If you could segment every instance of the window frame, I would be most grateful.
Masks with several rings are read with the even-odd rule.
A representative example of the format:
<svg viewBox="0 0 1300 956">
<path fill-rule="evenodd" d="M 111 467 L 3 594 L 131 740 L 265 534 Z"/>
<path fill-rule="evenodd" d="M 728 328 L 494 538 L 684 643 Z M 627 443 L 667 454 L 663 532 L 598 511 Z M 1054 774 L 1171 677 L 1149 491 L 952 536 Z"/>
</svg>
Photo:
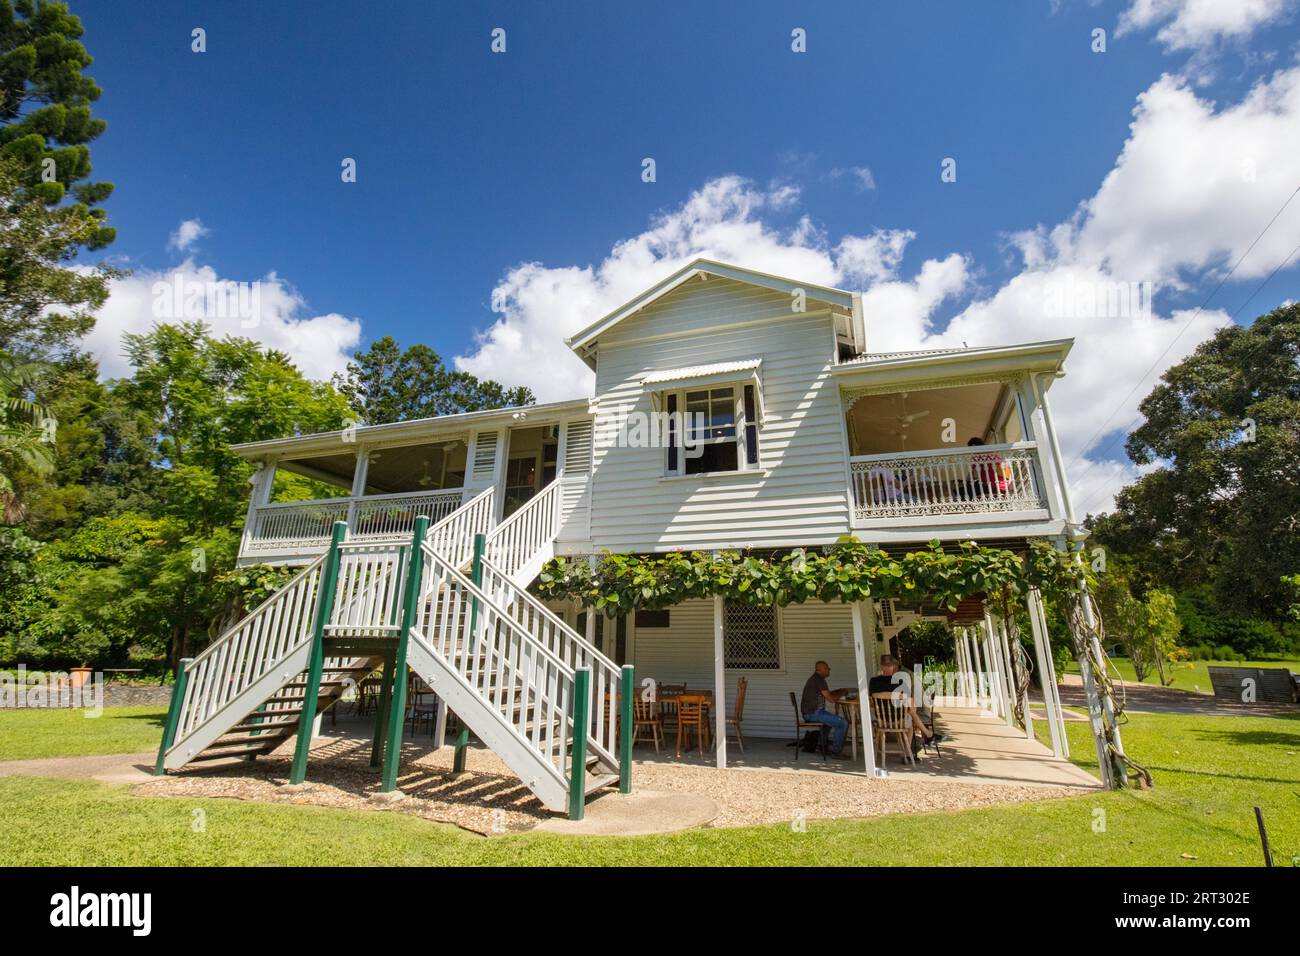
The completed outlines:
<svg viewBox="0 0 1300 956">
<path fill-rule="evenodd" d="M 659 391 L 658 406 L 669 414 L 662 471 L 665 477 L 700 477 L 761 471 L 761 400 L 756 382 L 751 379 L 738 379 L 730 381 L 678 387 Z M 735 431 L 732 435 L 702 437 L 693 441 L 691 445 L 733 445 L 736 452 L 736 468 L 688 472 L 687 442 L 691 431 L 687 398 L 688 394 L 703 392 L 707 393 L 708 415 L 711 420 L 715 401 L 713 393 L 725 389 L 731 392 L 732 424 L 716 427 Z M 701 429 L 706 432 L 715 430 L 715 426 L 706 422 Z M 755 409 L 752 416 L 746 415 L 746 404 Z M 754 454 L 751 462 L 750 445 Z"/>
</svg>

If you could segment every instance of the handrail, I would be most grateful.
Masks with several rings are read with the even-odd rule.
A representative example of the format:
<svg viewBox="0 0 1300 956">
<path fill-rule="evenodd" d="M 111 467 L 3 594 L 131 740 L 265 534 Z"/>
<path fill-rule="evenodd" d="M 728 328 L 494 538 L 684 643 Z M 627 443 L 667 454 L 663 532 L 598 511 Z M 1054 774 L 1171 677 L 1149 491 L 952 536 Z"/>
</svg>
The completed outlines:
<svg viewBox="0 0 1300 956">
<path fill-rule="evenodd" d="M 424 543 L 460 568 L 470 559 L 475 535 L 489 533 L 495 513 L 495 488 L 489 487 L 431 527 L 425 535 Z"/>
<path fill-rule="evenodd" d="M 972 446 L 953 446 L 948 448 L 878 453 L 850 456 L 850 463 L 882 461 L 902 458 L 915 459 L 953 455 L 969 454 L 973 455 L 994 452 L 1030 450 L 1037 448 L 1037 443 L 1032 441 Z"/>
<path fill-rule="evenodd" d="M 434 489 L 422 491 L 355 496 L 347 495 L 329 498 L 281 502 L 270 502 L 256 507 L 260 510 L 289 508 L 301 506 L 340 503 L 361 503 L 422 497 L 429 497 L 439 495 L 458 496 L 463 494 L 463 488 L 452 488 L 448 489 Z"/>
<path fill-rule="evenodd" d="M 326 558 L 322 557 L 308 565 L 254 611 L 228 630 L 188 664 L 184 698 L 181 702 L 173 750 L 213 715 L 310 639 L 319 585 Z"/>
<path fill-rule="evenodd" d="M 543 490 L 523 504 L 515 513 L 492 529 L 487 537 L 486 554 L 507 573 L 512 575 L 527 564 L 542 547 L 553 542 L 559 529 L 559 511 L 561 500 L 561 472 Z"/>
<path fill-rule="evenodd" d="M 574 670 L 584 667 L 591 669 L 592 678 L 589 690 L 592 700 L 588 713 L 594 728 L 590 743 L 595 751 L 612 764 L 617 765 L 617 722 L 612 705 L 619 692 L 621 681 L 621 668 L 524 588 L 515 583 L 506 572 L 486 557 L 482 560 L 483 580 L 482 589 L 489 594 L 500 595 L 496 602 L 500 607 L 509 609 L 512 618 Z M 612 706 L 607 709 L 604 705 L 607 696 Z M 596 613 L 594 609 L 588 609 L 587 614 Z"/>
<path fill-rule="evenodd" d="M 426 570 L 422 584 L 422 609 L 420 617 L 427 620 L 427 604 L 436 589 L 445 585 L 448 579 L 456 585 L 463 588 L 482 603 L 484 609 L 495 615 L 510 629 L 529 642 L 536 643 L 543 655 L 562 668 L 570 678 L 575 670 L 563 661 L 557 654 L 547 648 L 518 621 L 499 605 L 497 601 L 483 589 L 475 584 L 458 569 L 453 566 L 443 557 L 424 544 L 422 548 L 427 565 L 438 564 L 447 574 L 436 576 Z M 487 624 L 480 624 L 479 629 L 484 630 Z"/>
<path fill-rule="evenodd" d="M 926 518 L 942 515 L 992 514 L 1044 510 L 1047 506 L 1042 494 L 1036 446 L 1032 441 L 992 446 L 968 446 L 961 449 L 853 457 L 849 466 L 855 521 L 898 518 Z"/>
<path fill-rule="evenodd" d="M 447 666 L 474 691 L 501 724 L 507 725 L 512 736 L 539 757 L 551 771 L 567 782 L 573 771 L 568 741 L 572 728 L 572 708 L 575 671 L 497 603 L 487 591 L 475 584 L 456 567 L 425 543 L 421 545 L 425 563 L 416 619 L 410 630 L 410 637 L 441 657 Z"/>
</svg>

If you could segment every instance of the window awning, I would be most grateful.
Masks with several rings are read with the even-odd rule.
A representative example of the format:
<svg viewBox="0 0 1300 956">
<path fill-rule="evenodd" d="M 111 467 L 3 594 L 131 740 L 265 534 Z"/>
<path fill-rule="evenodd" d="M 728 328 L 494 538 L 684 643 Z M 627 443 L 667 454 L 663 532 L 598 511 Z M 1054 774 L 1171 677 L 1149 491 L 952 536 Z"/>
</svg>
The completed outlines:
<svg viewBox="0 0 1300 956">
<path fill-rule="evenodd" d="M 726 384 L 746 380 L 752 377 L 756 378 L 761 367 L 761 358 L 695 366 L 652 372 L 643 377 L 642 383 L 658 390 L 667 390 L 676 388 L 701 387 L 716 384 Z"/>
<path fill-rule="evenodd" d="M 649 372 L 641 379 L 643 386 L 655 392 L 654 399 L 657 408 L 659 394 L 678 389 L 701 388 L 716 386 L 754 384 L 759 418 L 762 418 L 761 358 L 750 359 Z"/>
</svg>

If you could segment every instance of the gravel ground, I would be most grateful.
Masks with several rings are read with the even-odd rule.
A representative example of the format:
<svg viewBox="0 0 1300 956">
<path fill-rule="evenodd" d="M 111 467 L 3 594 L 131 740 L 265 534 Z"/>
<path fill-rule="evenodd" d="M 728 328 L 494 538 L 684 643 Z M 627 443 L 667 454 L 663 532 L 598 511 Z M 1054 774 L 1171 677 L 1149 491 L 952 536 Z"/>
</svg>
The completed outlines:
<svg viewBox="0 0 1300 956">
<path fill-rule="evenodd" d="M 646 762 L 634 765 L 634 786 L 695 793 L 712 798 L 721 808 L 715 826 L 739 826 L 770 823 L 789 823 L 800 813 L 805 819 L 828 818 L 858 818 L 900 813 L 932 812 L 1064 797 L 1089 792 L 1059 787 L 971 784 L 936 781 L 877 780 L 856 775 L 810 771 L 800 772 L 676 765 Z"/>
<path fill-rule="evenodd" d="M 531 830 L 539 822 L 553 817 L 493 753 L 479 748 L 470 750 L 467 773 L 454 778 L 450 771 L 453 749 L 449 746 L 438 751 L 407 745 L 398 784 L 407 797 L 389 802 L 379 794 L 378 772 L 369 768 L 369 742 L 342 738 L 314 748 L 306 785 L 286 787 L 292 753 L 290 745 L 254 762 L 192 768 L 136 786 L 136 794 L 156 796 L 228 798 L 334 807 L 391 810 L 451 824 L 485 835 Z M 896 813 L 929 812 L 1070 796 L 1089 791 L 1037 786 L 993 786 L 936 781 L 868 780 L 860 776 L 824 773 L 731 769 L 639 762 L 634 765 L 633 787 L 698 794 L 711 798 L 720 806 L 715 827 L 789 822 L 801 814 L 805 819 L 874 816 Z"/>
</svg>

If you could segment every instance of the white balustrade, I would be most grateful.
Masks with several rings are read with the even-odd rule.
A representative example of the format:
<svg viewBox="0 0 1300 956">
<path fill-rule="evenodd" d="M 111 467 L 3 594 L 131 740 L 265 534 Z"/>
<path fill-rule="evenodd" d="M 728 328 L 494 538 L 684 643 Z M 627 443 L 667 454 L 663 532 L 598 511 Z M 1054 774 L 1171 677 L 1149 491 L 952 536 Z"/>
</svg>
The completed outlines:
<svg viewBox="0 0 1300 956">
<path fill-rule="evenodd" d="M 242 555 L 318 553 L 328 546 L 333 524 L 339 520 L 349 524 L 349 541 L 377 541 L 404 542 L 410 540 L 416 516 L 427 515 L 432 523 L 438 522 L 458 509 L 463 499 L 463 488 L 447 490 L 268 504 L 255 508 L 242 551 Z"/>
<path fill-rule="evenodd" d="M 1037 477 L 1038 461 L 1034 442 L 900 453 L 857 456 L 850 459 L 856 521 L 895 518 L 1028 511 L 1048 508 Z"/>
</svg>

